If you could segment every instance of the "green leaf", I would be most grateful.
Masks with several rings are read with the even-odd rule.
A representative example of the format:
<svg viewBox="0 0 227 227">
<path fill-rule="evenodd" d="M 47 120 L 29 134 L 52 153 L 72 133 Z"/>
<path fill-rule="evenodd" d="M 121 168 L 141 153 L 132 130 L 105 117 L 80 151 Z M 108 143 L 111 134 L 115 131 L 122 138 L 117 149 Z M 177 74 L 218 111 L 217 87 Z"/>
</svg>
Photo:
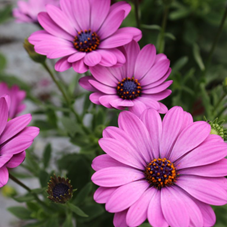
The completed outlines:
<svg viewBox="0 0 227 227">
<path fill-rule="evenodd" d="M 18 202 L 28 202 L 34 200 L 34 196 L 30 193 L 27 194 L 22 196 L 14 197 L 13 199 L 17 201 Z"/>
<path fill-rule="evenodd" d="M 29 210 L 34 211 L 32 212 L 37 212 L 40 208 L 40 207 L 37 203 L 33 202 L 27 202 L 26 204 Z"/>
<path fill-rule="evenodd" d="M 166 38 L 167 37 L 173 40 L 176 40 L 175 36 L 171 33 L 166 33 L 164 34 Z"/>
<path fill-rule="evenodd" d="M 191 12 L 190 9 L 184 8 L 177 10 L 170 13 L 169 15 L 169 19 L 172 20 L 176 20 L 181 19 L 188 16 Z"/>
<path fill-rule="evenodd" d="M 89 217 L 84 220 L 85 221 L 87 222 L 101 215 L 105 212 L 104 207 L 99 204 L 90 204 L 83 206 L 84 213 L 85 212 Z"/>
<path fill-rule="evenodd" d="M 67 213 L 67 216 L 65 221 L 62 226 L 63 227 L 73 227 L 72 218 L 72 214 L 71 213 Z"/>
<path fill-rule="evenodd" d="M 5 69 L 6 65 L 6 57 L 5 59 L 4 55 L 0 54 L 0 71 L 3 71 Z"/>
<path fill-rule="evenodd" d="M 161 27 L 158 25 L 148 25 L 142 24 L 141 27 L 146 29 L 153 30 L 161 30 Z"/>
<path fill-rule="evenodd" d="M 30 223 L 23 226 L 24 227 L 43 227 L 45 222 L 43 221 L 38 221 L 40 222 Z M 49 225 L 49 227 L 50 227 L 50 226 Z"/>
<path fill-rule="evenodd" d="M 68 205 L 71 211 L 78 215 L 82 217 L 88 217 L 88 215 L 83 212 L 80 208 L 76 206 L 71 203 L 68 203 Z"/>
<path fill-rule="evenodd" d="M 91 191 L 92 189 L 92 183 L 90 182 L 86 184 L 77 195 L 74 201 L 75 204 L 79 205 L 84 201 Z"/>
<path fill-rule="evenodd" d="M 58 217 L 56 216 L 52 216 L 52 218 L 51 216 L 45 224 L 44 227 L 55 227 L 59 226 L 58 219 Z"/>
<path fill-rule="evenodd" d="M 52 109 L 47 109 L 46 111 L 47 119 L 48 123 L 54 128 L 57 128 L 57 119 L 58 121 L 55 111 Z"/>
<path fill-rule="evenodd" d="M 151 227 L 149 223 L 143 223 L 143 224 L 138 227 Z"/>
<path fill-rule="evenodd" d="M 178 60 L 177 61 L 173 66 L 172 69 L 172 75 L 173 75 L 180 71 L 182 67 L 186 66 L 184 65 L 188 62 L 188 58 L 189 57 L 185 56 L 183 57 L 182 57 Z"/>
<path fill-rule="evenodd" d="M 61 120 L 63 126 L 65 130 L 70 136 L 74 136 L 76 132 L 80 132 L 82 131 L 81 127 L 76 121 L 76 119 L 67 117 L 62 117 Z"/>
<path fill-rule="evenodd" d="M 28 220 L 31 219 L 31 212 L 25 208 L 24 207 L 16 206 L 15 207 L 11 207 L 7 208 L 7 210 L 20 219 L 24 220 Z"/>
<path fill-rule="evenodd" d="M 44 168 L 47 168 L 49 164 L 51 158 L 52 148 L 50 143 L 48 143 L 45 148 L 44 150 L 43 157 L 43 162 Z"/>
<path fill-rule="evenodd" d="M 202 58 L 201 58 L 199 46 L 195 43 L 193 45 L 193 55 L 195 60 L 199 67 L 202 71 L 205 70 L 205 66 L 204 66 Z"/>
<path fill-rule="evenodd" d="M 0 24 L 7 20 L 8 19 L 12 17 L 12 13 L 11 15 L 12 11 L 12 6 L 11 5 L 7 5 L 6 7 L 0 10 Z"/>
<path fill-rule="evenodd" d="M 40 170 L 39 175 L 39 180 L 42 187 L 47 187 L 48 182 L 49 178 L 49 174 L 44 170 Z"/>
</svg>

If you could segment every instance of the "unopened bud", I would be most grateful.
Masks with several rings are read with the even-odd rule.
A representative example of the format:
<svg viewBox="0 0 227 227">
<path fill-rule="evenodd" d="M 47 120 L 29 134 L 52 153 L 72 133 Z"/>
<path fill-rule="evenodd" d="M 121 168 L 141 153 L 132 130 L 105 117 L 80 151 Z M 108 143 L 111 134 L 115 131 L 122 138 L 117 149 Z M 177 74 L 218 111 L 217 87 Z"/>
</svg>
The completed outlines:
<svg viewBox="0 0 227 227">
<path fill-rule="evenodd" d="M 31 45 L 27 39 L 25 39 L 24 42 L 24 47 L 27 52 L 32 60 L 38 63 L 44 63 L 46 59 L 46 56 L 42 55 L 39 54 L 35 52 L 34 47 L 32 44 Z"/>
</svg>

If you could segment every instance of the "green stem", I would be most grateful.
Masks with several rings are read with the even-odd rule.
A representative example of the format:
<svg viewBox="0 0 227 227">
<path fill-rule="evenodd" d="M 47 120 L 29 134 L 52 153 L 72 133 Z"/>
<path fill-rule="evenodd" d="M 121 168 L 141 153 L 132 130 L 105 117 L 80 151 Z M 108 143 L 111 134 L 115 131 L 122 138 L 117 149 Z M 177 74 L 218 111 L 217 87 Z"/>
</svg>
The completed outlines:
<svg viewBox="0 0 227 227">
<path fill-rule="evenodd" d="M 49 68 L 47 64 L 46 63 L 45 61 L 42 65 L 43 65 L 43 66 L 49 74 L 54 82 L 55 83 L 62 94 L 66 102 L 69 106 L 71 106 L 70 103 L 70 101 L 64 90 L 62 88 L 58 81 L 55 77 L 51 70 Z"/>
<path fill-rule="evenodd" d="M 31 193 L 32 191 L 31 189 L 24 184 L 10 173 L 9 174 L 9 178 L 16 183 L 22 187 L 26 190 Z M 43 201 L 39 199 L 37 195 L 33 194 L 34 198 L 36 199 L 38 203 L 47 209 L 50 210 L 50 206 L 49 208 Z"/>
<path fill-rule="evenodd" d="M 224 25 L 227 15 L 227 5 L 225 8 L 225 11 L 220 24 L 217 32 L 215 37 L 213 41 L 213 43 L 208 55 L 208 58 L 205 65 L 205 70 L 203 71 L 202 78 L 206 78 L 205 77 L 207 71 L 208 65 L 209 65 L 214 51 L 218 41 L 223 29 Z"/>
<path fill-rule="evenodd" d="M 140 22 L 139 7 L 139 0 L 134 0 L 135 10 L 135 16 L 136 18 L 137 28 L 141 29 L 140 28 Z"/>
<path fill-rule="evenodd" d="M 165 36 L 165 31 L 167 20 L 169 9 L 169 7 L 167 6 L 165 6 L 163 19 L 162 21 L 162 25 L 160 37 L 158 48 L 158 53 L 163 53 L 164 51 L 165 43 L 164 34 Z"/>
</svg>

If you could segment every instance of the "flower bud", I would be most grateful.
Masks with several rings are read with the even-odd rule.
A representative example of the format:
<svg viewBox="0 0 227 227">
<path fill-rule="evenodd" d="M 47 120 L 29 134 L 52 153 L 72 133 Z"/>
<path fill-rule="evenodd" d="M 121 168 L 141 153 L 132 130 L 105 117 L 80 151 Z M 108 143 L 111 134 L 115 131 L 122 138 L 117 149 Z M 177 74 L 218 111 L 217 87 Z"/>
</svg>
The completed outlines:
<svg viewBox="0 0 227 227">
<path fill-rule="evenodd" d="M 225 127 L 222 126 L 223 121 L 218 121 L 218 119 L 213 120 L 215 121 L 207 121 L 210 125 L 211 126 L 211 130 L 210 134 L 213 134 L 221 136 L 224 139 L 222 140 L 226 140 L 227 138 L 227 130 L 223 128 Z"/>
<path fill-rule="evenodd" d="M 46 59 L 46 56 L 42 55 L 39 54 L 35 52 L 34 47 L 33 45 L 29 43 L 27 39 L 25 39 L 24 42 L 24 47 L 27 52 L 32 60 L 38 63 L 44 63 Z"/>
<path fill-rule="evenodd" d="M 66 179 L 62 177 L 56 177 L 56 175 L 52 176 L 48 184 L 48 186 L 47 193 L 49 194 L 48 199 L 52 200 L 53 202 L 60 203 L 65 203 L 72 198 L 73 194 L 73 188 L 71 184 L 70 185 L 70 181 L 68 178 Z"/>
</svg>

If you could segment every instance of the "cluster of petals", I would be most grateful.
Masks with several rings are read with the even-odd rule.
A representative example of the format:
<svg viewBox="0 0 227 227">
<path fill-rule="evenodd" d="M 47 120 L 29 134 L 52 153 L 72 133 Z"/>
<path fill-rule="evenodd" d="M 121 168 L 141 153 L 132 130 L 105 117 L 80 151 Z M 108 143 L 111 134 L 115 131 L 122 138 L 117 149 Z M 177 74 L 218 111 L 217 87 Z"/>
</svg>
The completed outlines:
<svg viewBox="0 0 227 227">
<path fill-rule="evenodd" d="M 122 22 L 129 13 L 132 7 L 127 3 L 123 1 L 110 5 L 111 1 L 109 0 L 60 0 L 60 6 L 58 7 L 51 5 L 46 5 L 46 12 L 41 12 L 38 16 L 38 21 L 44 30 L 33 33 L 28 39 L 30 43 L 34 45 L 35 51 L 40 54 L 45 55 L 51 59 L 61 58 L 55 65 L 55 69 L 58 71 L 64 71 L 72 67 L 77 73 L 83 73 L 87 71 L 89 67 L 97 65 L 107 66 L 120 65 L 125 62 L 125 57 L 118 47 L 125 45 L 133 40 L 139 41 L 142 36 L 141 32 L 138 28 L 129 27 L 119 28 Z M 78 47 L 92 39 L 92 34 L 96 37 L 98 37 L 98 43 L 93 50 L 86 52 L 75 48 L 75 37 L 79 40 Z"/>
<path fill-rule="evenodd" d="M 13 9 L 13 15 L 18 23 L 37 23 L 38 21 L 38 14 L 41 12 L 46 11 L 45 7 L 47 3 L 48 4 L 58 5 L 59 4 L 59 0 L 30 0 L 26 1 L 22 0 L 17 2 L 17 8 Z"/>
<path fill-rule="evenodd" d="M 147 45 L 140 50 L 139 44 L 133 40 L 132 42 L 122 47 L 124 53 L 126 57 L 126 63 L 120 67 L 105 67 L 99 66 L 91 67 L 90 69 L 92 76 L 87 76 L 80 79 L 79 84 L 85 89 L 91 91 L 90 100 L 96 104 L 102 105 L 108 108 L 113 108 L 122 109 L 127 108 L 138 115 L 142 113 L 147 108 L 151 108 L 155 109 L 161 113 L 167 113 L 167 107 L 158 101 L 165 98 L 171 94 L 171 90 L 167 89 L 172 83 L 172 81 L 166 81 L 170 74 L 171 73 L 170 62 L 164 54 L 156 54 L 156 50 L 154 45 L 150 44 Z M 117 94 L 119 84 L 124 78 L 129 78 L 137 81 L 141 88 L 139 96 L 132 99 L 124 99 Z"/>
<path fill-rule="evenodd" d="M 114 218 L 114 227 L 140 226 L 147 218 L 151 226 L 174 227 L 185 227 L 192 226 L 196 227 L 213 226 L 216 220 L 215 214 L 210 205 L 220 206 L 227 203 L 227 180 L 225 177 L 227 174 L 227 145 L 220 136 L 210 134 L 211 129 L 209 124 L 203 121 L 193 122 L 192 116 L 180 107 L 174 107 L 167 112 L 162 122 L 159 113 L 153 109 L 146 109 L 140 117 L 128 111 L 124 111 L 120 113 L 118 121 L 119 127 L 107 127 L 103 132 L 103 137 L 98 141 L 105 154 L 98 156 L 93 160 L 92 166 L 95 172 L 92 177 L 92 181 L 99 186 L 94 195 L 95 201 L 99 203 L 106 203 L 105 207 L 108 212 L 115 213 Z M 165 158 L 172 162 L 176 169 L 177 175 L 176 182 L 170 185 L 160 188 L 153 187 L 145 178 L 144 172 L 147 164 L 156 158 Z"/>
<path fill-rule="evenodd" d="M 36 127 L 27 127 L 27 126 L 31 120 L 31 115 L 27 114 L 20 116 L 8 121 L 9 115 L 8 116 L 9 110 L 10 100 L 9 96 L 2 96 L 0 99 L 0 148 L 1 152 L 0 161 L 0 187 L 4 186 L 8 181 L 9 177 L 8 168 L 14 168 L 20 165 L 24 160 L 26 155 L 25 151 L 32 143 L 34 139 L 39 133 L 39 129 Z"/>
<path fill-rule="evenodd" d="M 6 83 L 2 82 L 0 84 L 0 97 L 4 95 L 8 95 L 10 98 L 9 112 L 9 118 L 11 119 L 17 116 L 20 112 L 24 110 L 26 106 L 25 105 L 23 102 L 24 98 L 25 100 L 26 93 L 25 91 L 18 89 L 20 88 L 16 85 L 14 85 L 10 88 L 8 87 Z"/>
</svg>

